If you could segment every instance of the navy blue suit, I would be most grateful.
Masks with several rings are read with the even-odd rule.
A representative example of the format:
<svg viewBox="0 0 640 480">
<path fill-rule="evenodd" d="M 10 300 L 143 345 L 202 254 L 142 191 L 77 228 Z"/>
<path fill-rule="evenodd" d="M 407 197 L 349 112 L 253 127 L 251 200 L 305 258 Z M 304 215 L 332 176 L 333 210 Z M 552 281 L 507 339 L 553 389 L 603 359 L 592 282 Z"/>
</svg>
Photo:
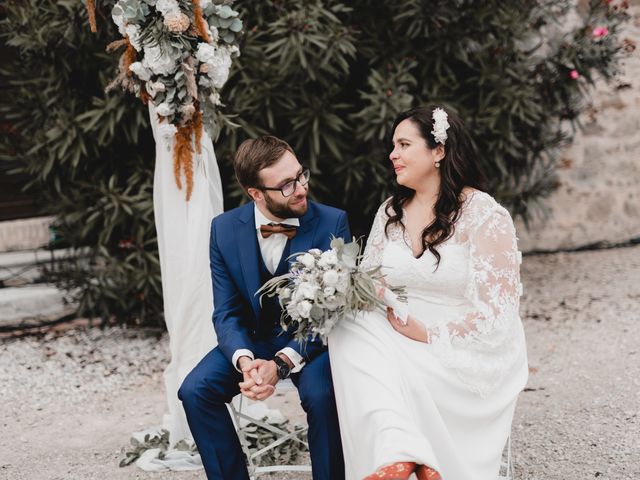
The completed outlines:
<svg viewBox="0 0 640 480">
<path fill-rule="evenodd" d="M 303 356 L 306 363 L 300 372 L 291 376 L 293 383 L 297 386 L 302 406 L 306 413 L 309 426 L 308 435 L 314 480 L 340 480 L 344 478 L 344 466 L 328 353 L 320 341 L 310 342 L 303 346 L 294 340 L 291 332 L 283 332 L 279 325 L 280 308 L 261 307 L 259 296 L 254 295 L 265 280 L 266 269 L 258 245 L 253 202 L 217 216 L 212 222 L 210 245 L 210 261 L 213 284 L 214 304 L 213 322 L 219 344 L 193 370 L 184 381 L 178 393 L 186 412 L 189 425 L 199 450 L 209 480 L 249 480 L 242 450 L 226 406 L 239 391 L 239 384 L 243 376 L 232 365 L 232 356 L 238 349 L 250 349 L 257 358 L 270 359 L 283 347 L 291 347 Z M 310 201 L 308 211 L 301 219 L 297 234 L 287 245 L 284 252 L 298 253 L 314 248 L 325 250 L 329 248 L 332 235 L 351 241 L 346 212 Z M 275 274 L 285 273 L 288 266 L 283 257 Z"/>
</svg>

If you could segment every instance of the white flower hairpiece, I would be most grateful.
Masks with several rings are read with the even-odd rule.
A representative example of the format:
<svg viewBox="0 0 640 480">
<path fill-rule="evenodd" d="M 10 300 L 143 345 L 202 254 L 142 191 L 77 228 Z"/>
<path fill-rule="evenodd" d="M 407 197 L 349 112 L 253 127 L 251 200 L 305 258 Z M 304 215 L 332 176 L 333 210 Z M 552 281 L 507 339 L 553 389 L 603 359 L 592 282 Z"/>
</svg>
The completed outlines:
<svg viewBox="0 0 640 480">
<path fill-rule="evenodd" d="M 443 109 L 439 108 L 435 108 L 432 117 L 434 121 L 434 128 L 431 132 L 436 142 L 441 143 L 443 146 L 448 137 L 447 130 L 450 126 L 448 122 L 448 115 Z"/>
</svg>

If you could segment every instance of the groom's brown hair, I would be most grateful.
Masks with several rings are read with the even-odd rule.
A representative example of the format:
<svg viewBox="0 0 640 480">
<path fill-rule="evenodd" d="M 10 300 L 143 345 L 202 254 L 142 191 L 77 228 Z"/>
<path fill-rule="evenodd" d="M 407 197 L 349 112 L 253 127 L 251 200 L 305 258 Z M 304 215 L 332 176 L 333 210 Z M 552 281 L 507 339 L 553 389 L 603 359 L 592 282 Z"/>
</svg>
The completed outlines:
<svg viewBox="0 0 640 480">
<path fill-rule="evenodd" d="M 287 151 L 295 155 L 294 151 L 288 143 L 274 136 L 267 135 L 252 139 L 245 140 L 239 147 L 236 153 L 233 164 L 236 177 L 243 189 L 262 187 L 259 175 L 260 170 L 269 167 L 278 161 Z"/>
</svg>

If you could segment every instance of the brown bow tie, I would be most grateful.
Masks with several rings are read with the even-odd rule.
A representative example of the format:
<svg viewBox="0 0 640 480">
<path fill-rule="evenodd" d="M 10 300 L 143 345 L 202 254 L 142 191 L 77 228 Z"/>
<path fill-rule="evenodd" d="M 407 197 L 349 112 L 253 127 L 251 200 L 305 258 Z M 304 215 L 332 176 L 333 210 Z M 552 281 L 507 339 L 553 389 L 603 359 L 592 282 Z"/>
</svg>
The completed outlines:
<svg viewBox="0 0 640 480">
<path fill-rule="evenodd" d="M 289 240 L 296 236 L 297 230 L 296 226 L 281 224 L 269 224 L 260 226 L 260 231 L 263 238 L 268 238 L 272 235 L 277 233 L 284 234 Z"/>
</svg>

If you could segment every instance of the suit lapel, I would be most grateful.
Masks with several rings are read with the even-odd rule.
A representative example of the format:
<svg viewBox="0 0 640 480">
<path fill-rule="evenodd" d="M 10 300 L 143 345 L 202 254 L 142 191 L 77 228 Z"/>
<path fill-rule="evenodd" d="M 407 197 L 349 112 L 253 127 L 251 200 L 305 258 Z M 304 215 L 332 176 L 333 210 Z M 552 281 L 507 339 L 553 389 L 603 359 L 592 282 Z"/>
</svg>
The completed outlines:
<svg viewBox="0 0 640 480">
<path fill-rule="evenodd" d="M 236 220 L 236 233 L 238 252 L 238 256 L 244 277 L 247 296 L 251 302 L 256 318 L 259 318 L 260 307 L 259 304 L 259 297 L 255 295 L 256 291 L 260 288 L 260 276 L 258 252 L 255 224 L 254 208 L 253 203 L 249 203 L 241 213 Z"/>
</svg>

